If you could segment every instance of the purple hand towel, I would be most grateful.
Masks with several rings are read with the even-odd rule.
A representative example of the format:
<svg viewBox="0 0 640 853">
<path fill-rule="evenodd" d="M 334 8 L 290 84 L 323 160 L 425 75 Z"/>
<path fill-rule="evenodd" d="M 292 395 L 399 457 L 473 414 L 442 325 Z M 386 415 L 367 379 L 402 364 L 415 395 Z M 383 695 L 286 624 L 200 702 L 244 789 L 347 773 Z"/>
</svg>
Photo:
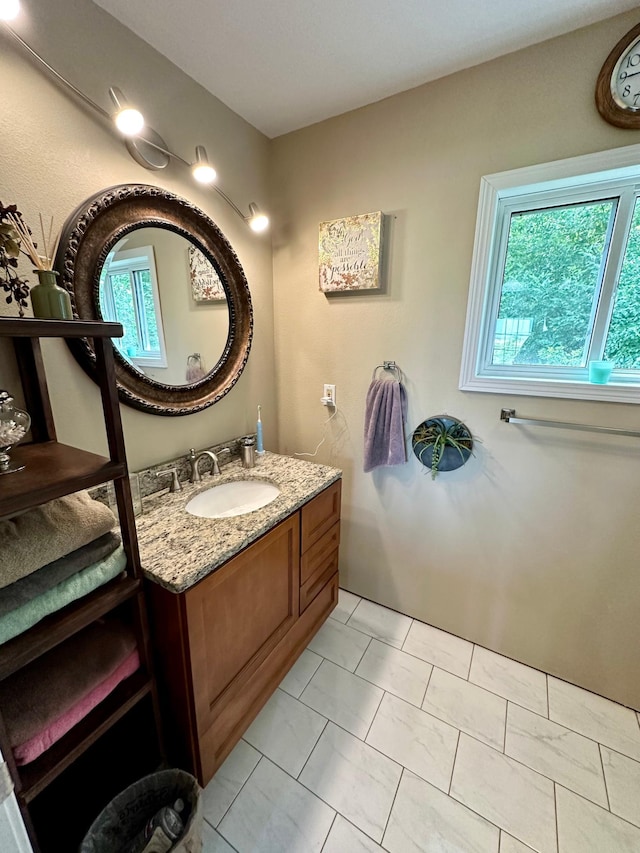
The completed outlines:
<svg viewBox="0 0 640 853">
<path fill-rule="evenodd" d="M 366 401 L 364 436 L 364 471 L 368 472 L 377 467 L 404 464 L 407 460 L 404 430 L 407 408 L 406 392 L 401 381 L 373 379 L 368 391 Z"/>
</svg>

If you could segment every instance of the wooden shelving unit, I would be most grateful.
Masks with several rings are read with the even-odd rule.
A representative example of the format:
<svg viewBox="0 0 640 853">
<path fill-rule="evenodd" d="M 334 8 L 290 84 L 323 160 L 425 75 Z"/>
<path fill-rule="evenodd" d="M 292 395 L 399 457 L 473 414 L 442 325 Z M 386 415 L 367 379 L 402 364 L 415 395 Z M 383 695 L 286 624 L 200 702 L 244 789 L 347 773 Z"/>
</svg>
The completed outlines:
<svg viewBox="0 0 640 853">
<path fill-rule="evenodd" d="M 0 336 L 13 339 L 26 406 L 32 419 L 32 443 L 17 447 L 11 458 L 26 465 L 23 471 L 0 476 L 0 519 L 65 495 L 113 480 L 124 548 L 127 556 L 127 573 L 38 623 L 31 630 L 0 646 L 0 680 L 5 679 L 93 622 L 117 608 L 127 607 L 137 636 L 141 668 L 123 682 L 87 716 L 35 761 L 23 767 L 15 766 L 0 710 L 0 745 L 14 780 L 16 793 L 35 851 L 40 849 L 39 837 L 50 831 L 53 838 L 59 827 L 33 826 L 29 807 L 38 797 L 46 796 L 47 787 L 98 741 L 107 732 L 146 697 L 151 696 L 152 718 L 149 722 L 156 729 L 159 758 L 164 756 L 156 686 L 153 670 L 146 608 L 116 384 L 111 338 L 122 336 L 122 327 L 116 323 L 0 318 Z M 40 337 L 93 337 L 96 353 L 96 377 L 100 388 L 109 456 L 104 457 L 58 442 L 40 345 Z M 100 769 L 117 776 L 117 767 Z M 83 816 L 86 827 L 96 815 Z M 64 821 L 76 813 L 71 807 Z M 69 803 L 75 798 L 70 790 Z"/>
</svg>

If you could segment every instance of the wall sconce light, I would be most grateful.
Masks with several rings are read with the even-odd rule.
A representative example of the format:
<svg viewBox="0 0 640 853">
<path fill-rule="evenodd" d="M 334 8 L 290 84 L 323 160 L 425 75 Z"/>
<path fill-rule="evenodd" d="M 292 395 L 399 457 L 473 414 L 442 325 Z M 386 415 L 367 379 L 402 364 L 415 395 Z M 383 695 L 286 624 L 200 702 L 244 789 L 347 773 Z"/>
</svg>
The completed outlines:
<svg viewBox="0 0 640 853">
<path fill-rule="evenodd" d="M 7 21 L 15 19 L 20 11 L 20 4 L 19 0 L 0 0 L 0 20 Z"/>
<path fill-rule="evenodd" d="M 249 217 L 247 217 L 247 222 L 253 231 L 258 233 L 267 229 L 269 225 L 269 219 L 265 214 L 261 212 L 257 204 L 253 203 L 249 203 Z"/>
<path fill-rule="evenodd" d="M 211 184 L 216 180 L 217 176 L 216 170 L 210 164 L 204 146 L 197 145 L 196 148 L 196 159 L 191 168 L 192 174 L 195 180 L 204 184 Z"/>
<path fill-rule="evenodd" d="M 116 109 L 116 112 L 113 117 L 116 126 L 124 136 L 131 137 L 139 135 L 145 125 L 144 117 L 140 111 L 130 105 L 120 89 L 116 87 L 109 87 L 109 93 L 110 97 Z"/>
<path fill-rule="evenodd" d="M 158 170 L 165 168 L 173 158 L 191 170 L 193 178 L 203 184 L 210 185 L 236 213 L 246 223 L 256 232 L 264 231 L 269 225 L 269 218 L 252 202 L 249 206 L 249 215 L 245 216 L 242 212 L 220 187 L 213 185 L 218 175 L 209 162 L 206 150 L 202 145 L 196 146 L 196 159 L 192 164 L 169 149 L 166 143 L 156 131 L 146 125 L 142 113 L 130 104 L 119 88 L 111 86 L 108 91 L 116 112 L 111 114 L 96 103 L 50 65 L 13 30 L 6 22 L 5 29 L 56 81 L 71 91 L 86 104 L 103 117 L 112 120 L 125 137 L 125 144 L 132 158 L 140 165 L 147 169 Z M 20 0 L 0 0 L 0 21 L 7 21 L 16 16 L 20 9 Z"/>
</svg>

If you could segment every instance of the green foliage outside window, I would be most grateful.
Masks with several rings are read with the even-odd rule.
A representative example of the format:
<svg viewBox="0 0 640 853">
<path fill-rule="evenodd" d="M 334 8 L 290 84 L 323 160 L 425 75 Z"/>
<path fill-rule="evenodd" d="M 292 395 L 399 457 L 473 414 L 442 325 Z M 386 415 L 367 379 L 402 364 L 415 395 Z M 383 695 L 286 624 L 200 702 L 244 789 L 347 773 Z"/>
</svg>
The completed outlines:
<svg viewBox="0 0 640 853">
<path fill-rule="evenodd" d="M 636 201 L 627 247 L 615 297 L 614 308 L 604 354 L 605 359 L 613 361 L 617 367 L 632 369 L 640 369 L 640 201 Z"/>
<path fill-rule="evenodd" d="M 598 295 L 604 255 L 607 249 L 611 222 L 615 206 L 613 201 L 607 201 L 546 209 L 515 214 L 511 217 L 503 283 L 498 316 L 499 320 L 529 319 L 530 332 L 509 347 L 498 335 L 494 344 L 493 364 L 531 364 L 585 366 L 595 300 Z M 619 348 L 624 329 L 614 329 L 615 347 Z M 640 262 L 640 240 L 636 246 L 636 269 Z M 640 304 L 634 310 L 640 318 Z M 640 348 L 636 345 L 637 354 L 640 358 Z"/>
</svg>

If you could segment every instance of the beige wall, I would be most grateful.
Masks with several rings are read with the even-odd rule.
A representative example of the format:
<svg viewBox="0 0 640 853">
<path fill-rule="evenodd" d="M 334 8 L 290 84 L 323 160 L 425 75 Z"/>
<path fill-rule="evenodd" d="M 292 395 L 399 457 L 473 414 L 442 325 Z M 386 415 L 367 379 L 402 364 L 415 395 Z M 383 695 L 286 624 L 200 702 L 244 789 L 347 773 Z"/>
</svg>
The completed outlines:
<svg viewBox="0 0 640 853">
<path fill-rule="evenodd" d="M 319 403 L 323 382 L 336 383 L 339 413 L 317 458 L 344 468 L 342 576 L 346 588 L 640 709 L 637 651 L 640 646 L 640 524 L 640 444 L 632 439 L 508 426 L 498 422 L 500 407 L 509 405 L 528 415 L 639 429 L 640 406 L 459 392 L 458 383 L 480 176 L 485 174 L 640 142 L 640 133 L 614 129 L 599 118 L 592 99 L 598 69 L 617 40 L 637 22 L 637 14 L 628 14 L 463 72 L 281 138 L 274 142 L 272 179 L 277 208 L 274 253 L 276 360 L 281 452 L 314 449 L 327 411 Z M 410 430 L 429 415 L 445 412 L 463 418 L 479 441 L 476 457 L 463 468 L 433 482 L 413 457 L 408 465 L 362 474 L 362 437 L 365 394 L 375 365 L 394 358 L 407 376 Z M 317 241 L 319 221 L 380 209 L 389 216 L 387 293 L 327 298 L 318 292 Z"/>
<path fill-rule="evenodd" d="M 0 30 L 4 122 L 0 122 L 0 200 L 17 202 L 31 223 L 40 211 L 61 221 L 85 198 L 104 187 L 127 182 L 155 183 L 190 199 L 214 218 L 238 253 L 251 287 L 256 319 L 254 345 L 246 372 L 229 396 L 204 413 L 166 420 L 123 408 L 128 453 L 133 469 L 250 429 L 258 401 L 263 405 L 267 446 L 277 446 L 276 401 L 282 452 L 312 451 L 321 437 L 326 411 L 319 403 L 323 382 L 336 382 L 339 409 L 317 458 L 345 468 L 342 581 L 351 590 L 640 708 L 635 660 L 640 641 L 637 507 L 640 489 L 640 447 L 633 440 L 511 427 L 498 423 L 499 408 L 510 404 L 531 415 L 638 428 L 640 409 L 634 406 L 463 393 L 457 390 L 479 182 L 483 174 L 638 142 L 640 135 L 606 126 L 593 107 L 593 87 L 600 65 L 613 45 L 637 20 L 629 14 L 495 61 L 276 140 L 273 144 L 88 0 L 60 0 L 33 8 L 18 30 L 60 70 L 107 108 L 107 85 L 117 85 L 144 107 L 150 123 L 188 160 L 196 143 L 206 144 L 224 188 L 244 210 L 253 199 L 268 208 L 269 153 L 277 212 L 274 245 L 276 370 L 270 238 L 255 237 L 215 193 L 198 190 L 186 172 L 173 164 L 166 173 L 149 173 L 134 163 L 109 127 L 50 82 Z M 362 474 L 363 403 L 373 367 L 384 359 L 396 359 L 407 376 L 410 428 L 429 415 L 447 411 L 465 420 L 478 440 L 477 456 L 461 470 L 432 482 L 413 458 L 406 466 Z M 317 222 L 379 209 L 390 215 L 387 293 L 327 299 L 317 289 Z M 45 350 L 60 438 L 91 450 L 104 450 L 98 393 L 61 343 L 47 340 Z M 16 368 L 8 348 L 0 347 L 0 387 L 17 388 Z"/>
<path fill-rule="evenodd" d="M 256 405 L 262 403 L 267 447 L 277 444 L 274 381 L 272 276 L 270 236 L 256 236 L 215 192 L 197 187 L 186 168 L 174 163 L 164 172 L 149 172 L 133 162 L 111 125 L 65 93 L 34 65 L 0 28 L 0 68 L 2 72 L 3 119 L 0 123 L 0 200 L 17 204 L 34 228 L 39 211 L 61 223 L 86 198 L 104 188 L 121 183 L 139 182 L 159 185 L 196 203 L 217 223 L 238 254 L 250 285 L 255 315 L 254 343 L 247 368 L 238 383 L 224 399 L 204 412 L 184 418 L 158 418 L 123 406 L 122 412 L 130 466 L 133 470 L 246 431 L 255 423 Z M 142 106 L 149 124 L 163 136 L 170 147 L 189 161 L 195 156 L 195 144 L 204 144 L 219 174 L 220 185 L 243 211 L 254 200 L 268 210 L 267 177 L 269 141 L 261 134 L 89 0 L 58 0 L 50 4 L 30 2 L 15 28 L 46 60 L 105 108 L 109 110 L 108 85 L 118 85 L 131 101 Z M 98 390 L 75 362 L 62 341 L 44 341 L 54 411 L 60 440 L 99 452 L 105 450 Z M 0 386 L 17 390 L 17 378 L 11 350 L 4 344 L 0 349 Z M 12 310 L 5 305 L 0 297 L 0 311 Z"/>
</svg>

